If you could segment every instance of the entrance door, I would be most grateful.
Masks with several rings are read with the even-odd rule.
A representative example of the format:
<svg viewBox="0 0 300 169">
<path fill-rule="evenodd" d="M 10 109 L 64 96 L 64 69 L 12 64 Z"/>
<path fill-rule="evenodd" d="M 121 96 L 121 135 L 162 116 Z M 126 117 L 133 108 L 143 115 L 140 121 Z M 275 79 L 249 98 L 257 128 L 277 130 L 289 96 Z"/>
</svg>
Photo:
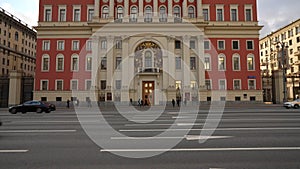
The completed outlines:
<svg viewBox="0 0 300 169">
<path fill-rule="evenodd" d="M 154 106 L 154 96 L 155 82 L 153 81 L 143 81 L 143 90 L 142 95 L 144 103 L 145 104 L 151 105 L 152 103 Z"/>
</svg>

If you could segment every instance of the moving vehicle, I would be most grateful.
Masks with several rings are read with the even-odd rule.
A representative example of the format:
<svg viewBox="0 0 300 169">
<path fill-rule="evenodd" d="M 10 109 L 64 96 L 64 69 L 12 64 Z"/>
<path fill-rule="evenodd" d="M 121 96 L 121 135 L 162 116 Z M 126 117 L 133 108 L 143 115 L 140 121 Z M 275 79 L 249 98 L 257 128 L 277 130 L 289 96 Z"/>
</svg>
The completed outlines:
<svg viewBox="0 0 300 169">
<path fill-rule="evenodd" d="M 36 101 L 35 100 L 31 101 L 28 101 L 22 104 L 15 106 L 13 106 L 9 107 L 9 112 L 13 114 L 15 114 L 19 112 L 25 113 L 28 112 L 32 112 L 43 113 L 41 112 L 49 113 L 56 110 L 56 106 L 53 104 L 48 103 L 40 101 Z"/>
<path fill-rule="evenodd" d="M 282 105 L 287 108 L 287 109 L 292 108 L 298 109 L 300 105 L 300 99 L 297 99 L 291 102 L 286 102 Z"/>
</svg>

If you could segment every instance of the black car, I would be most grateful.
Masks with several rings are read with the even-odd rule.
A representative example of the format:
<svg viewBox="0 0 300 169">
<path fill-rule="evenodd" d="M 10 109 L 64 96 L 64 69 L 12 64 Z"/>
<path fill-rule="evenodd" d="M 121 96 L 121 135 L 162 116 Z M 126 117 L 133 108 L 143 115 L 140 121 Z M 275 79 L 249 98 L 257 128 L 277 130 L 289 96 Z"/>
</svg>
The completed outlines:
<svg viewBox="0 0 300 169">
<path fill-rule="evenodd" d="M 53 104 L 46 103 L 41 101 L 28 101 L 24 103 L 16 106 L 13 106 L 9 107 L 9 112 L 13 114 L 15 114 L 19 112 L 25 113 L 28 112 L 35 112 L 40 113 L 44 112 L 49 113 L 56 110 L 56 106 Z"/>
</svg>

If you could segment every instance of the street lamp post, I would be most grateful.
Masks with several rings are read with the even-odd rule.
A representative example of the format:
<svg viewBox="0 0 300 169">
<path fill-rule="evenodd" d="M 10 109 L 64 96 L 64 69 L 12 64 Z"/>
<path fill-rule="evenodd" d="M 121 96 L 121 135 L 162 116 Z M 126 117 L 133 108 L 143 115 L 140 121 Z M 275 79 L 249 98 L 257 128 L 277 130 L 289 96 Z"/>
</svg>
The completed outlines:
<svg viewBox="0 0 300 169">
<path fill-rule="evenodd" d="M 283 98 L 283 102 L 286 102 L 287 100 L 287 75 L 286 77 L 287 66 L 286 59 L 284 53 L 285 47 L 286 49 L 285 42 L 281 42 L 277 41 L 276 44 L 277 44 L 276 48 L 279 49 L 281 46 L 281 66 L 283 74 L 283 94 L 284 94 Z"/>
</svg>

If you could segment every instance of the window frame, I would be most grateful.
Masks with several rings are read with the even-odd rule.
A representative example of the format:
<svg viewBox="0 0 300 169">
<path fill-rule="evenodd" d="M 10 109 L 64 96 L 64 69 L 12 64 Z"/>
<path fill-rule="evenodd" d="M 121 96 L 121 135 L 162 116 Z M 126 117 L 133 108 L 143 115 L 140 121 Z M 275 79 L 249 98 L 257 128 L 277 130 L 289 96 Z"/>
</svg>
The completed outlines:
<svg viewBox="0 0 300 169">
<path fill-rule="evenodd" d="M 64 80 L 62 79 L 56 79 L 55 82 L 55 90 L 58 91 L 63 91 L 64 89 L 63 85 L 64 87 Z M 58 89 L 58 82 L 61 82 L 61 89 Z"/>
<path fill-rule="evenodd" d="M 78 79 L 71 79 L 70 82 L 70 90 L 73 91 L 73 90 L 77 91 L 78 89 Z M 76 89 L 73 89 L 73 82 L 76 82 Z"/>
</svg>

